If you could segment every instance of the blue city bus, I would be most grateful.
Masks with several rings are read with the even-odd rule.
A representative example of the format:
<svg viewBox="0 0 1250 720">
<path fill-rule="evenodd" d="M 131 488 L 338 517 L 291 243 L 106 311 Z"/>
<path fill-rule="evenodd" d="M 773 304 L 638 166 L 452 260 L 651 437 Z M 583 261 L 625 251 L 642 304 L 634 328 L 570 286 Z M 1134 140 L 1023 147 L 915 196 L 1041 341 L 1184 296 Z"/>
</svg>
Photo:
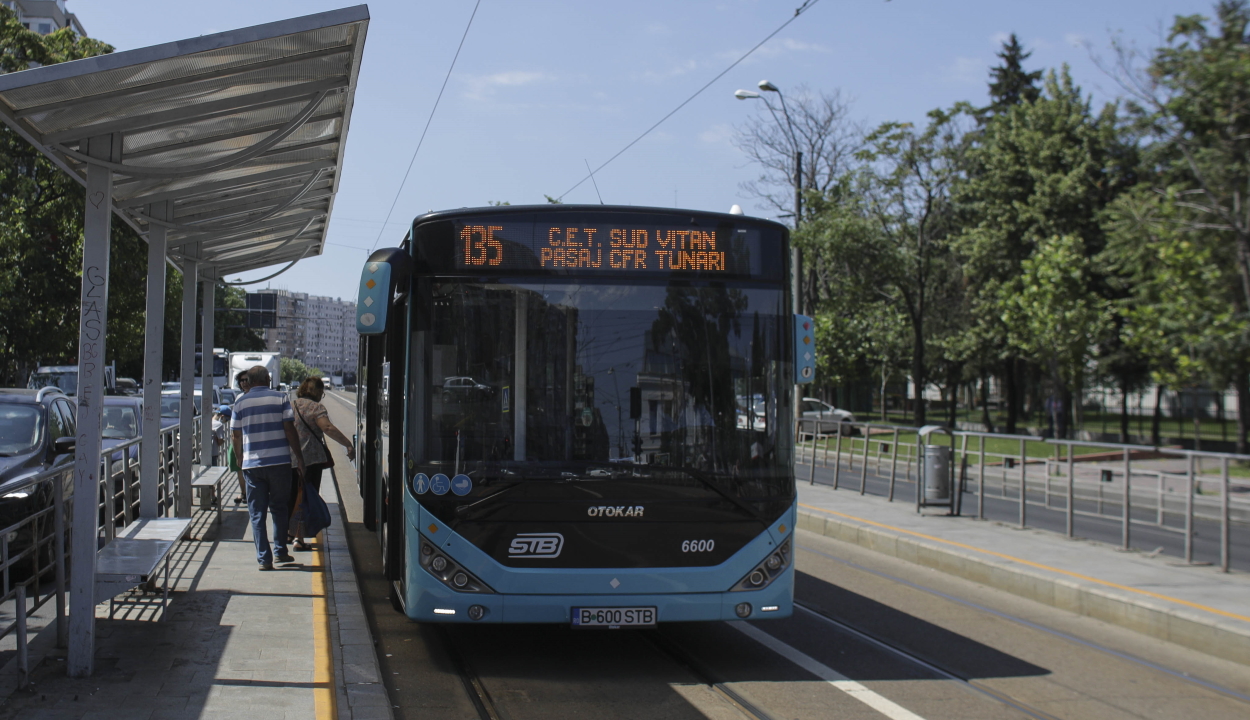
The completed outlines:
<svg viewBox="0 0 1250 720">
<path fill-rule="evenodd" d="M 429 213 L 416 219 L 400 247 L 374 251 L 363 269 L 356 321 L 362 343 L 358 379 L 358 471 L 367 527 L 378 535 L 393 605 L 416 622 L 566 623 L 578 627 L 647 627 L 666 622 L 787 617 L 792 613 L 796 495 L 793 468 L 796 322 L 791 312 L 788 230 L 781 224 L 737 215 L 634 207 L 546 205 L 493 207 Z"/>
</svg>

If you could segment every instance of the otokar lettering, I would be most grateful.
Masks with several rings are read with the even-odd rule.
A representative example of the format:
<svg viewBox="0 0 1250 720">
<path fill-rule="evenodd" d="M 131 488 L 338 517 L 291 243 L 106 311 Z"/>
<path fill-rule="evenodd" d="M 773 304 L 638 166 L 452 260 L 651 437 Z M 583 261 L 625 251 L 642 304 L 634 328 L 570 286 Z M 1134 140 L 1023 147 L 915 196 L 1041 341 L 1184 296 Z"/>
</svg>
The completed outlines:
<svg viewBox="0 0 1250 720">
<path fill-rule="evenodd" d="M 592 506 L 588 508 L 588 517 L 619 517 L 642 518 L 644 513 L 644 506 Z"/>
</svg>

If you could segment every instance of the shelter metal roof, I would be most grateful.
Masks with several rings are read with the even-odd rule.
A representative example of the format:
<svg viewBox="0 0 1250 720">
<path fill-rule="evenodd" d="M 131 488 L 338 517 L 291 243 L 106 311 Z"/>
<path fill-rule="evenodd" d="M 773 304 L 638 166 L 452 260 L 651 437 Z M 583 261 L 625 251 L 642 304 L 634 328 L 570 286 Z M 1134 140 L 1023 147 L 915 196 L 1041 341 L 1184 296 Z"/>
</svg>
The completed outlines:
<svg viewBox="0 0 1250 720">
<path fill-rule="evenodd" d="M 217 277 L 316 255 L 322 251 L 337 188 L 369 17 L 366 5 L 358 6 L 165 44 L 0 75 L 0 118 L 85 186 L 85 140 L 111 135 L 121 143 L 120 163 L 89 159 L 114 170 L 113 211 L 142 234 L 156 222 L 168 227 L 169 258 L 175 262 L 193 258 Z M 151 204 L 169 200 L 172 214 L 162 221 L 152 217 Z"/>
</svg>

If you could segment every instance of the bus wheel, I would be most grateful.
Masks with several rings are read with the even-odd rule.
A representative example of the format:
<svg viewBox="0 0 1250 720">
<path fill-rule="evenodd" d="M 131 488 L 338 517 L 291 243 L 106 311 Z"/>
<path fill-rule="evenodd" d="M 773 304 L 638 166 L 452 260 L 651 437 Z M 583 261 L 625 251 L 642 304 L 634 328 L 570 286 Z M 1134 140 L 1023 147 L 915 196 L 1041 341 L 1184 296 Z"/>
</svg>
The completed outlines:
<svg viewBox="0 0 1250 720">
<path fill-rule="evenodd" d="M 405 610 L 398 586 L 400 584 L 395 581 L 388 581 L 388 597 L 392 607 L 396 612 L 405 613 Z"/>
</svg>

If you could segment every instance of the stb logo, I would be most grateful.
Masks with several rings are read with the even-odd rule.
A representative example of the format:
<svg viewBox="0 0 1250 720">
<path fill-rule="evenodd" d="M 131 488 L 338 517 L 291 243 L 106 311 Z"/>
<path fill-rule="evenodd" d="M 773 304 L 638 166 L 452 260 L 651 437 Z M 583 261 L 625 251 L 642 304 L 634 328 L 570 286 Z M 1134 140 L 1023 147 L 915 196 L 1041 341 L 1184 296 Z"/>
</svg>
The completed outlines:
<svg viewBox="0 0 1250 720">
<path fill-rule="evenodd" d="M 509 558 L 527 558 L 540 559 L 555 558 L 559 556 L 563 545 L 563 536 L 558 533 L 520 533 L 512 540 L 509 549 Z"/>
</svg>

